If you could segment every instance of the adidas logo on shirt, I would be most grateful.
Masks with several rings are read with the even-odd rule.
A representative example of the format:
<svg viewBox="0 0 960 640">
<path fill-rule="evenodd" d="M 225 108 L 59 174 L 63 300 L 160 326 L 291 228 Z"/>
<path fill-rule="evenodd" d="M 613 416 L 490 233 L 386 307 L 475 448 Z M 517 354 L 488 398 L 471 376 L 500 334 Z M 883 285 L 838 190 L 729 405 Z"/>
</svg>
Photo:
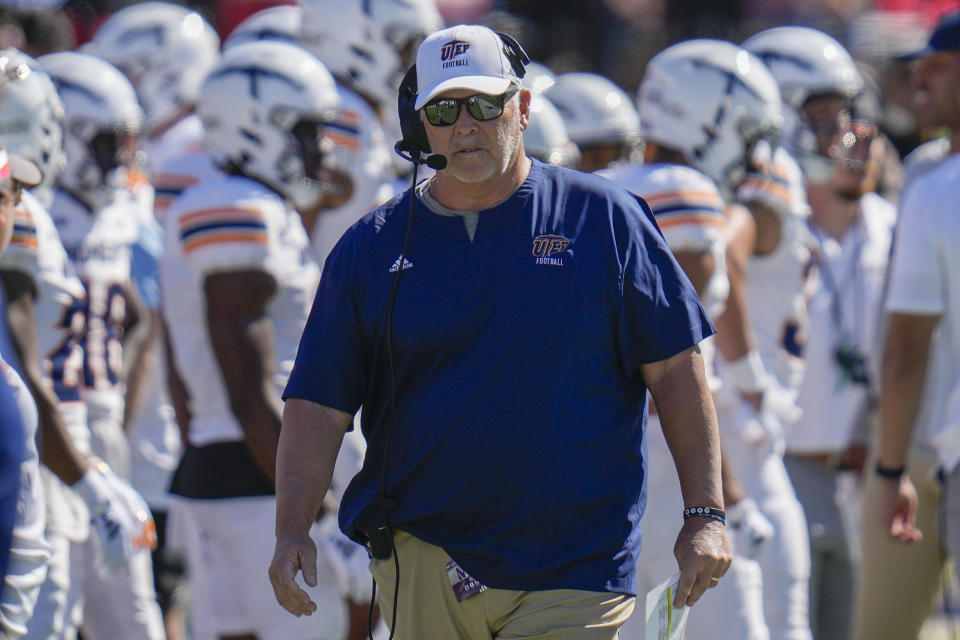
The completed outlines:
<svg viewBox="0 0 960 640">
<path fill-rule="evenodd" d="M 401 267 L 400 268 L 401 257 L 403 260 L 403 264 L 402 268 L 405 269 L 411 268 L 414 266 L 411 261 L 402 256 L 398 256 L 397 260 L 394 263 L 389 269 L 389 273 L 394 273 L 398 271 Z"/>
</svg>

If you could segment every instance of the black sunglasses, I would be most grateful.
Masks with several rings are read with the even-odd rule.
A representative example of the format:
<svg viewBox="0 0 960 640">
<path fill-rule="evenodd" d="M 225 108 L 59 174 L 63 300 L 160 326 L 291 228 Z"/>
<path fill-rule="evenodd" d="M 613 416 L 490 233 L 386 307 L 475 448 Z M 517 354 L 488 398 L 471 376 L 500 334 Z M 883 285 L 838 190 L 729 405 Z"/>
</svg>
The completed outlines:
<svg viewBox="0 0 960 640">
<path fill-rule="evenodd" d="M 505 103 L 517 92 L 519 88 L 513 87 L 503 94 L 497 95 L 476 94 L 465 98 L 443 98 L 434 100 L 426 104 L 423 108 L 427 120 L 431 125 L 440 127 L 453 125 L 459 117 L 461 105 L 466 105 L 467 110 L 471 117 L 478 121 L 487 121 L 496 119 L 502 115 Z"/>
</svg>

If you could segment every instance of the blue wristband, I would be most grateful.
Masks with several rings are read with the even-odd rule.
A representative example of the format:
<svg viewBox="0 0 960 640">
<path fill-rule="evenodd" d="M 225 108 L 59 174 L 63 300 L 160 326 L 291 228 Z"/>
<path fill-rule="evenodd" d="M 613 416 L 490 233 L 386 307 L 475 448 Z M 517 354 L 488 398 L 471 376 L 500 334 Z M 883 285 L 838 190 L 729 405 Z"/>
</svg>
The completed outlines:
<svg viewBox="0 0 960 640">
<path fill-rule="evenodd" d="M 684 509 L 684 521 L 694 517 L 701 517 L 715 520 L 725 525 L 726 519 L 724 510 L 710 507 L 690 507 Z"/>
<path fill-rule="evenodd" d="M 876 475 L 887 479 L 898 480 L 906 473 L 906 467 L 902 466 L 895 468 L 890 468 L 884 467 L 879 461 L 875 468 Z"/>
</svg>

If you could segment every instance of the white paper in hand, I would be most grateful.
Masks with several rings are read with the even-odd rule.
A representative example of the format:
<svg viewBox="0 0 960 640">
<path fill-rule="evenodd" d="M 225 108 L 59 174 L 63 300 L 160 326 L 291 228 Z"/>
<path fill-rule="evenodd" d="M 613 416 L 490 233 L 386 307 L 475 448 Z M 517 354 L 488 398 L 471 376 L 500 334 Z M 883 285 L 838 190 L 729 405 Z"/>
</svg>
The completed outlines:
<svg viewBox="0 0 960 640">
<path fill-rule="evenodd" d="M 680 576 L 679 572 L 651 590 L 646 596 L 645 619 L 645 640 L 683 640 L 689 607 L 674 608 L 674 600 Z"/>
</svg>

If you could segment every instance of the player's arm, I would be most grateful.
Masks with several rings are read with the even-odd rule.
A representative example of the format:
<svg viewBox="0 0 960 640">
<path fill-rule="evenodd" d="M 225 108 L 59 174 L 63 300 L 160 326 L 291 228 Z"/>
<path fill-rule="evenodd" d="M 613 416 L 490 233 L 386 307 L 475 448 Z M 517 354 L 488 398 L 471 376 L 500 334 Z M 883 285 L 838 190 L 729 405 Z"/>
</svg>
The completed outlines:
<svg viewBox="0 0 960 640">
<path fill-rule="evenodd" d="M 940 319 L 940 315 L 920 315 L 894 312 L 889 314 L 889 323 L 883 353 L 880 398 L 881 438 L 877 463 L 887 469 L 897 469 L 905 466 L 913 430 L 920 408 L 933 333 Z M 923 535 L 915 526 L 917 496 L 908 476 L 904 473 L 899 479 L 879 477 L 882 494 L 879 517 L 889 535 L 902 542 L 918 541 Z"/>
<path fill-rule="evenodd" d="M 189 407 L 190 395 L 176 364 L 171 341 L 171 336 L 165 322 L 161 316 L 161 324 L 162 340 L 167 376 L 167 382 L 169 395 L 174 411 L 175 417 L 181 436 L 181 441 L 185 443 L 189 441 L 190 411 Z"/>
<path fill-rule="evenodd" d="M 753 215 L 741 205 L 733 204 L 727 208 L 726 256 L 729 292 L 723 312 L 715 321 L 717 329 L 716 344 L 725 361 L 729 363 L 732 376 L 737 387 L 758 408 L 762 398 L 764 372 L 754 349 L 755 343 L 748 313 L 746 290 L 746 275 L 748 260 L 755 252 L 757 245 L 757 226 Z"/>
<path fill-rule="evenodd" d="M 332 479 L 338 453 L 345 433 L 354 419 L 350 414 L 303 399 L 288 398 L 283 411 L 283 427 L 280 437 L 277 465 L 276 491 L 277 499 L 276 533 L 277 543 L 269 574 L 277 600 L 286 609 L 297 616 L 313 614 L 317 607 L 294 581 L 297 571 L 302 571 L 307 585 L 317 585 L 316 548 L 309 536 L 309 530 L 322 504 Z"/>
<path fill-rule="evenodd" d="M 674 460 L 680 482 L 685 507 L 709 507 L 723 509 L 719 431 L 713 402 L 707 383 L 699 347 L 694 346 L 666 360 L 643 365 L 640 372 L 655 402 L 666 440 Z M 684 522 L 674 548 L 681 574 L 676 601 L 677 606 L 693 605 L 712 583 L 710 579 L 721 577 L 727 571 L 732 558 L 729 541 L 722 524 L 712 519 L 694 517 Z"/>
<path fill-rule="evenodd" d="M 159 328 L 153 314 L 148 308 L 133 285 L 127 287 L 124 294 L 127 316 L 124 327 L 123 348 L 123 379 L 126 384 L 123 424 L 125 432 L 129 429 L 131 416 L 136 416 L 143 401 L 144 383 L 152 367 L 156 366 L 152 346 L 158 338 Z"/>
<path fill-rule="evenodd" d="M 273 481 L 275 477 L 276 456 L 281 424 L 281 401 L 275 389 L 274 374 L 274 326 L 267 313 L 268 303 L 278 287 L 275 279 L 265 271 L 252 269 L 244 271 L 215 272 L 208 275 L 204 283 L 207 322 L 210 339 L 230 401 L 232 411 L 243 431 L 246 442 L 261 470 Z"/>
<path fill-rule="evenodd" d="M 58 408 L 58 401 L 51 387 L 44 383 L 36 339 L 35 297 L 36 291 L 32 278 L 17 270 L 2 270 L 0 275 L 7 298 L 7 323 L 12 345 L 22 366 L 24 381 L 36 401 L 38 411 L 41 461 L 65 483 L 71 485 L 77 482 L 84 474 L 89 466 L 83 455 L 78 452 L 74 445 Z"/>
<path fill-rule="evenodd" d="M 103 555 L 109 569 L 121 570 L 127 566 L 132 552 L 132 546 L 142 524 L 131 520 L 115 492 L 115 485 L 123 482 L 110 473 L 102 471 L 103 463 L 86 457 L 77 450 L 61 415 L 57 398 L 41 376 L 36 341 L 34 302 L 35 292 L 32 280 L 24 274 L 16 271 L 4 271 L 0 273 L 7 295 L 7 317 L 11 338 L 24 371 L 24 380 L 36 401 L 38 412 L 38 428 L 40 436 L 40 462 L 45 465 L 84 500 L 90 510 L 93 527 L 101 541 Z"/>
</svg>

